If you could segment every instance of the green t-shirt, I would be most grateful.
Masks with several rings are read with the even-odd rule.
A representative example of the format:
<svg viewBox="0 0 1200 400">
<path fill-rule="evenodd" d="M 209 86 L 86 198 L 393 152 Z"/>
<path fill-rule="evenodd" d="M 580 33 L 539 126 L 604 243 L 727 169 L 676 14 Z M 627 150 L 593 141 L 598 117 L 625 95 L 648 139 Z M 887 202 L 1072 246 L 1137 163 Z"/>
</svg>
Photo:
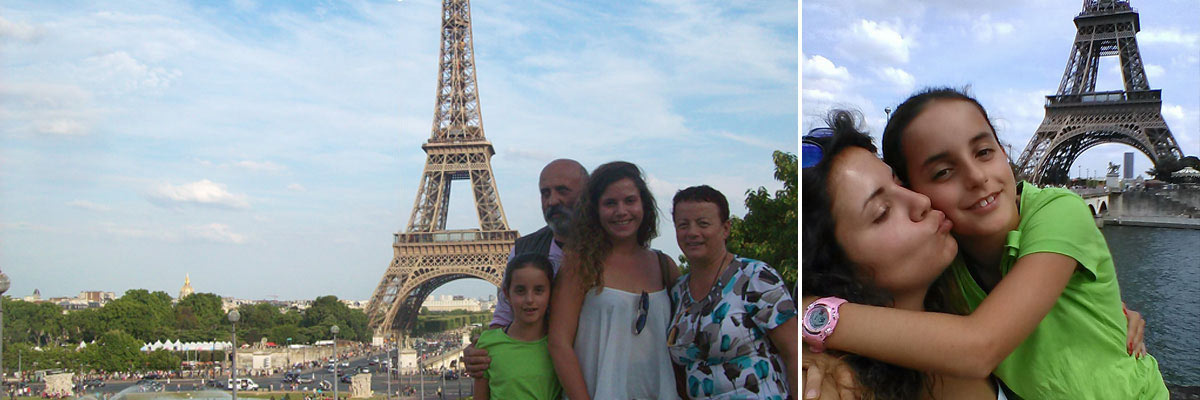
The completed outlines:
<svg viewBox="0 0 1200 400">
<path fill-rule="evenodd" d="M 1018 395 L 1026 399 L 1167 399 L 1169 395 L 1154 356 L 1144 356 L 1139 360 L 1128 354 L 1126 346 L 1127 328 L 1113 262 L 1106 243 L 1087 207 L 1079 196 L 1065 189 L 1041 188 L 1022 182 L 1019 209 L 1021 216 L 1018 228 L 1008 234 L 1005 253 L 1000 264 L 1001 274 L 1007 274 L 1017 259 L 1029 254 L 1044 252 L 1061 254 L 1076 259 L 1078 266 L 1054 306 L 1031 334 L 1000 363 L 994 373 Z M 959 258 L 951 267 L 970 311 L 974 311 L 986 296 Z"/>
<path fill-rule="evenodd" d="M 548 349 L 546 337 L 530 342 L 516 340 L 509 336 L 500 328 L 484 331 L 477 342 L 477 347 L 488 351 L 491 363 L 483 378 L 487 378 L 491 399 L 558 399 L 562 393 L 562 388 L 555 373 Z"/>
</svg>

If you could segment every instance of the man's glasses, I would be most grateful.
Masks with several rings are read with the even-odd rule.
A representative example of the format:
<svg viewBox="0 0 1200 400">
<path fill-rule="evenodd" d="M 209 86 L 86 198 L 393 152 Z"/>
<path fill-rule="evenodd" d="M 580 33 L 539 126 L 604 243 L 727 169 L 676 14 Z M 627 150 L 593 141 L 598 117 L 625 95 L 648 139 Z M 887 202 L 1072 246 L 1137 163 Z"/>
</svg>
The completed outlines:
<svg viewBox="0 0 1200 400">
<path fill-rule="evenodd" d="M 801 162 L 802 168 L 808 168 L 814 166 L 820 162 L 824 155 L 824 148 L 832 142 L 833 129 L 826 127 L 821 127 L 810 130 L 808 134 L 802 137 L 801 152 Z"/>
<path fill-rule="evenodd" d="M 649 298 L 647 292 L 642 290 L 637 308 L 637 316 L 634 321 L 633 326 L 634 335 L 640 334 L 646 326 L 649 303 Z"/>
</svg>

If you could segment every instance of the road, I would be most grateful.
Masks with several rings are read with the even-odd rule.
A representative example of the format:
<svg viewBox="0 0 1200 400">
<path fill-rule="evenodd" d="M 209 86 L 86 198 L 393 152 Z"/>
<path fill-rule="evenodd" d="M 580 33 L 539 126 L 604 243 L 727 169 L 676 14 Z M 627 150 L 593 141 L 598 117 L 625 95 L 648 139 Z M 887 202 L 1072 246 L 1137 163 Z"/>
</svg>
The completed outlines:
<svg viewBox="0 0 1200 400">
<path fill-rule="evenodd" d="M 444 398 L 451 399 L 469 396 L 472 391 L 470 379 L 444 379 L 439 375 L 428 375 L 422 376 L 406 375 L 392 380 L 391 387 L 393 393 L 399 393 L 404 387 L 411 386 L 416 393 L 411 395 L 399 397 L 403 399 L 416 399 L 420 398 L 423 383 L 424 399 L 437 399 L 437 390 L 440 385 L 443 389 Z M 370 359 L 376 357 L 384 357 L 383 353 L 375 353 L 348 360 L 349 368 L 339 367 L 339 371 L 344 370 L 356 371 L 360 368 L 367 368 L 372 374 L 371 390 L 377 395 L 386 393 L 388 388 L 387 374 L 368 364 Z M 105 381 L 105 387 L 87 390 L 83 395 L 115 394 L 127 390 L 133 391 L 152 390 L 146 385 L 138 385 L 135 380 L 119 381 Z M 200 379 L 170 379 L 156 380 L 161 385 L 164 392 L 183 392 L 199 390 L 218 390 L 213 388 L 204 387 Z M 260 390 L 281 390 L 283 386 L 283 373 L 269 376 L 250 377 L 254 382 L 260 386 Z M 315 382 L 327 381 L 334 382 L 333 373 L 323 368 L 301 370 L 302 376 L 315 378 Z M 317 389 L 317 383 L 297 384 L 294 390 L 311 392 Z M 338 386 L 341 396 L 348 396 L 351 384 L 339 382 Z M 35 391 L 41 391 L 43 384 L 31 384 Z M 228 376 L 218 380 L 223 384 Z M 291 390 L 291 384 L 287 384 L 287 389 Z"/>
</svg>

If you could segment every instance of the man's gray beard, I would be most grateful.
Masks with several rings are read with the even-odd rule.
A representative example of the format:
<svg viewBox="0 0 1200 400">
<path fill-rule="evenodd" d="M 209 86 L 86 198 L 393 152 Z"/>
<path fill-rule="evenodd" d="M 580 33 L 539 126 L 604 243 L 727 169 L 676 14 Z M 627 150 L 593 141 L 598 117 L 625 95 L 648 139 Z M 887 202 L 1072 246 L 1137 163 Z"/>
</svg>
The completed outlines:
<svg viewBox="0 0 1200 400">
<path fill-rule="evenodd" d="M 569 217 L 560 217 L 556 219 L 546 218 L 547 225 L 554 234 L 554 236 L 564 238 L 569 236 L 570 232 L 570 225 L 571 221 Z"/>
</svg>

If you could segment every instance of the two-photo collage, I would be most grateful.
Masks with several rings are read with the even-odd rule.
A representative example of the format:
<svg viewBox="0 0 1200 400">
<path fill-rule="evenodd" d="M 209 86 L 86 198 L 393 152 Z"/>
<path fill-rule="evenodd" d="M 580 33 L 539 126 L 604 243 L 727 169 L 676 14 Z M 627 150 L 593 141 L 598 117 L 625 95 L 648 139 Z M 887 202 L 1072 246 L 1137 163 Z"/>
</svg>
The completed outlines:
<svg viewBox="0 0 1200 400">
<path fill-rule="evenodd" d="M 13 0 L 0 3 L 0 393 L 11 398 L 155 399 L 1200 399 L 1200 5 L 1193 0 L 1089 0 L 981 2 L 890 0 L 647 1 L 329 0 L 312 2 L 159 0 L 67 1 Z"/>
</svg>

